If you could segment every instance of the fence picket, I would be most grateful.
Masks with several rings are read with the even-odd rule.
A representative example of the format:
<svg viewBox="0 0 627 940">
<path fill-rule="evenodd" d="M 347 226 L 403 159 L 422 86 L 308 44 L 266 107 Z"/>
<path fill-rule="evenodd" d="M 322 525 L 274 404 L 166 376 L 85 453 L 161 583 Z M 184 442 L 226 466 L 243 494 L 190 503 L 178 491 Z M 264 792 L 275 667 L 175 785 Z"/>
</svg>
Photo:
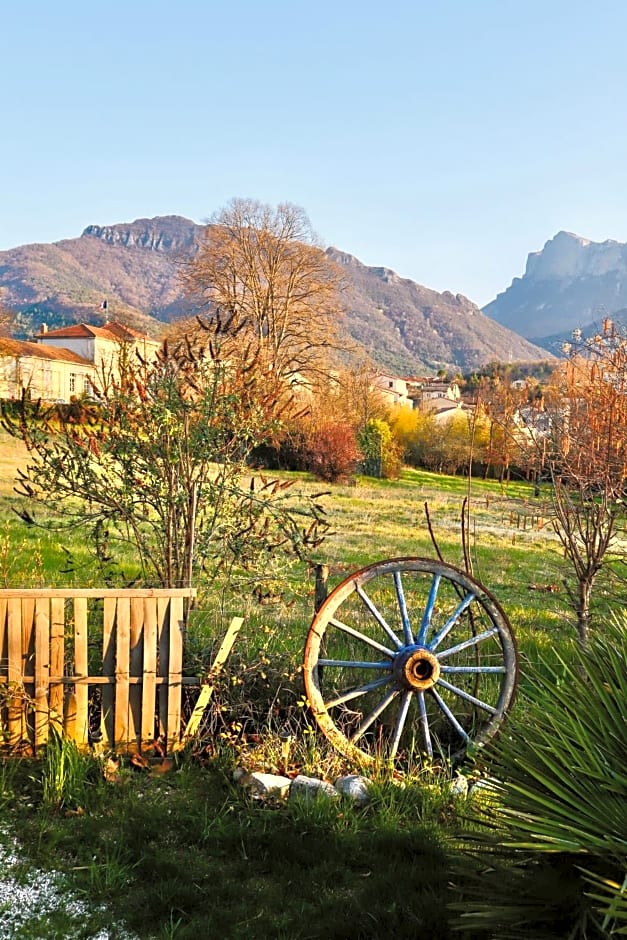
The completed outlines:
<svg viewBox="0 0 627 940">
<path fill-rule="evenodd" d="M 172 749 L 179 737 L 181 730 L 181 708 L 183 633 L 183 597 L 172 597 L 170 601 L 169 614 L 169 634 L 168 671 L 169 675 L 167 725 L 166 737 L 168 750 Z"/>
<path fill-rule="evenodd" d="M 22 717 L 24 710 L 25 698 L 22 681 L 22 632 L 21 599 L 17 597 L 13 597 L 8 600 L 7 623 L 7 677 L 9 685 L 7 700 L 7 722 L 8 742 L 10 747 L 16 747 L 21 743 L 23 731 L 22 724 Z"/>
<path fill-rule="evenodd" d="M 38 597 L 35 602 L 35 608 L 34 623 L 35 629 L 34 652 L 35 656 L 34 667 L 34 683 L 35 717 L 34 738 L 36 748 L 46 742 L 48 736 L 49 718 L 49 705 L 48 698 L 50 667 L 50 602 L 48 598 Z"/>
<path fill-rule="evenodd" d="M 118 598 L 116 626 L 115 706 L 114 715 L 114 736 L 116 742 L 129 742 L 129 681 L 130 653 L 130 599 L 126 597 Z"/>
<path fill-rule="evenodd" d="M 87 680 L 89 674 L 88 643 L 87 597 L 74 597 L 74 670 L 77 681 L 74 688 L 76 704 L 76 741 L 79 746 L 87 746 L 89 730 L 89 691 Z"/>
<path fill-rule="evenodd" d="M 141 740 L 142 748 L 150 746 L 153 742 L 155 735 L 156 679 L 158 633 L 157 610 L 156 599 L 149 597 L 144 599 L 143 631 L 143 682 L 140 690 L 141 698 Z"/>
<path fill-rule="evenodd" d="M 21 648 L 22 670 L 22 682 L 25 692 L 33 703 L 35 699 L 34 650 L 34 623 L 35 599 L 24 597 L 21 604 Z M 32 725 L 32 714 L 30 710 L 22 709 L 22 727 L 21 736 L 25 739 L 29 738 Z"/>
<path fill-rule="evenodd" d="M 49 681 L 49 721 L 56 731 L 61 732 L 63 720 L 64 684 L 63 686 L 64 664 L 65 616 L 65 599 L 57 597 L 50 598 L 50 658 Z"/>
<path fill-rule="evenodd" d="M 106 742 L 115 742 L 114 704 L 115 700 L 114 692 L 115 688 L 114 684 L 116 673 L 116 636 L 115 631 L 117 606 L 119 598 L 109 596 L 104 598 L 103 611 L 103 636 L 102 640 L 103 654 L 102 670 L 103 676 L 110 677 L 113 681 L 109 684 L 103 684 L 101 692 L 101 717 L 100 722 L 103 735 Z"/>
<path fill-rule="evenodd" d="M 184 599 L 195 596 L 192 589 L 50 589 L 0 589 L 0 683 L 4 683 L 7 691 L 0 703 L 0 727 L 5 744 L 13 748 L 28 746 L 38 748 L 46 742 L 51 726 L 61 729 L 82 748 L 89 743 L 90 721 L 95 725 L 99 715 L 105 746 L 124 751 L 150 748 L 156 735 L 165 737 L 167 747 L 172 748 L 181 735 L 181 695 L 184 684 L 199 685 L 195 678 L 183 679 Z M 90 670 L 90 630 L 102 631 L 102 670 L 95 662 Z"/>
</svg>

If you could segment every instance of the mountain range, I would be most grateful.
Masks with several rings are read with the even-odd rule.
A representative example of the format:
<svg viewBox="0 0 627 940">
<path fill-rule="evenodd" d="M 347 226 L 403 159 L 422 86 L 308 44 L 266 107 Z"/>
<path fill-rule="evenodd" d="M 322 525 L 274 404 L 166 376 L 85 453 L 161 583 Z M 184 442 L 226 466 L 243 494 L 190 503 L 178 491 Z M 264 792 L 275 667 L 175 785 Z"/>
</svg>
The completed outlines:
<svg viewBox="0 0 627 940">
<path fill-rule="evenodd" d="M 560 231 L 544 245 L 543 250 L 529 253 L 524 276 L 514 279 L 510 287 L 482 309 L 484 313 L 502 325 L 517 332 L 532 342 L 551 350 L 559 349 L 563 340 L 570 339 L 573 329 L 581 329 L 585 336 L 595 332 L 606 317 L 627 326 L 627 245 L 613 240 L 594 242 L 567 231 Z"/>
<path fill-rule="evenodd" d="M 180 216 L 164 216 L 107 226 L 89 225 L 79 237 L 48 244 L 31 244 L 0 252 L 0 300 L 18 313 L 17 328 L 24 338 L 38 331 L 43 321 L 51 328 L 75 322 L 100 323 L 104 317 L 117 319 L 157 336 L 165 323 L 194 313 L 182 291 L 179 276 L 182 261 L 193 252 L 204 227 Z M 328 256 L 343 268 L 348 286 L 343 297 L 346 314 L 343 328 L 354 343 L 360 344 L 380 368 L 400 374 L 419 374 L 445 368 L 471 370 L 492 361 L 536 361 L 550 357 L 550 352 L 529 340 L 543 337 L 536 324 L 549 321 L 523 314 L 515 295 L 519 281 L 541 311 L 541 295 L 530 286 L 547 280 L 545 273 L 553 268 L 544 257 L 548 245 L 528 267 L 524 277 L 482 310 L 464 295 L 433 291 L 384 267 L 368 267 L 353 256 L 336 248 L 327 249 Z M 564 320 L 554 316 L 551 333 L 555 333 Z M 103 299 L 108 299 L 106 314 L 99 309 Z M 564 240 L 562 232 L 553 241 Z"/>
</svg>

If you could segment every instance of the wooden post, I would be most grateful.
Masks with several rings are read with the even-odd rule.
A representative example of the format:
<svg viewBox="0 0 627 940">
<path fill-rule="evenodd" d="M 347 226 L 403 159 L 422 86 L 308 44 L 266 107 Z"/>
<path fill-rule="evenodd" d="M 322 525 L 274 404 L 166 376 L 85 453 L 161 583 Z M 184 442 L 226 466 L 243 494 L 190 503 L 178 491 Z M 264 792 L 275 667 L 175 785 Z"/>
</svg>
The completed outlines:
<svg viewBox="0 0 627 940">
<path fill-rule="evenodd" d="M 328 594 L 328 587 L 329 565 L 319 563 L 315 565 L 315 584 L 314 607 L 314 611 L 316 614 L 326 599 Z"/>
<path fill-rule="evenodd" d="M 117 605 L 116 656 L 115 679 L 114 746 L 122 745 L 127 746 L 128 740 L 129 705 L 129 675 L 130 653 L 130 601 L 128 597 L 119 597 Z"/>
<path fill-rule="evenodd" d="M 184 613 L 183 597 L 170 597 L 169 614 L 169 635 L 168 668 L 169 679 L 168 686 L 168 703 L 166 744 L 168 751 L 173 748 L 180 735 L 182 672 L 182 665 Z"/>
</svg>

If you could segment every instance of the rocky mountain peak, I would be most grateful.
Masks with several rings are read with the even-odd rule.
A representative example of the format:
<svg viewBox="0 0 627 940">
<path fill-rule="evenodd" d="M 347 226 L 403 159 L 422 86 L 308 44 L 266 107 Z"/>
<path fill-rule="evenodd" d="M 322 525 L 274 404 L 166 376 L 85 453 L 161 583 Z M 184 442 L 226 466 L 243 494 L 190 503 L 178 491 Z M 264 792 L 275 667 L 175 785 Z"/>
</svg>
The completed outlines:
<svg viewBox="0 0 627 940">
<path fill-rule="evenodd" d="M 524 277 L 514 279 L 510 287 L 484 308 L 483 312 L 504 326 L 549 349 L 559 349 L 564 338 L 576 328 L 591 329 L 605 318 L 627 309 L 627 244 L 610 239 L 598 243 L 567 231 L 560 231 L 544 245 L 542 250 L 529 254 Z"/>
<path fill-rule="evenodd" d="M 561 231 L 546 243 L 541 251 L 530 253 L 528 257 L 525 276 L 539 280 L 559 278 L 569 278 L 602 276 L 610 272 L 621 270 L 627 271 L 627 245 L 609 239 L 601 243 L 591 241 L 573 233 Z"/>
<path fill-rule="evenodd" d="M 136 220 L 130 223 L 123 223 L 106 226 L 92 224 L 84 228 L 81 238 L 96 238 L 109 244 L 140 248 L 152 251 L 173 254 L 192 248 L 203 227 L 181 216 L 171 215 Z"/>
</svg>

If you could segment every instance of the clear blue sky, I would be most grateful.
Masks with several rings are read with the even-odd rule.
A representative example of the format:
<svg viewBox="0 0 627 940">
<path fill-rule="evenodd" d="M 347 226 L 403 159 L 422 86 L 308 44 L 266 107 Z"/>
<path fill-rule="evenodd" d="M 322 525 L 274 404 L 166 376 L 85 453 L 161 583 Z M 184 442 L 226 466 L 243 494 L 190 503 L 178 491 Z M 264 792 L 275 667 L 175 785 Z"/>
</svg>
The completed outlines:
<svg viewBox="0 0 627 940">
<path fill-rule="evenodd" d="M 350 252 L 367 264 L 384 265 L 431 288 L 463 293 L 482 306 L 523 272 L 526 258 L 562 228 L 595 240 L 627 240 L 627 4 L 624 0 L 418 0 L 375 2 L 368 0 L 108 0 L 25 0 L 4 3 L 0 16 L 0 249 L 78 236 L 88 223 L 109 224 L 172 212 L 203 222 L 235 195 L 304 206 L 323 242 Z"/>
</svg>

